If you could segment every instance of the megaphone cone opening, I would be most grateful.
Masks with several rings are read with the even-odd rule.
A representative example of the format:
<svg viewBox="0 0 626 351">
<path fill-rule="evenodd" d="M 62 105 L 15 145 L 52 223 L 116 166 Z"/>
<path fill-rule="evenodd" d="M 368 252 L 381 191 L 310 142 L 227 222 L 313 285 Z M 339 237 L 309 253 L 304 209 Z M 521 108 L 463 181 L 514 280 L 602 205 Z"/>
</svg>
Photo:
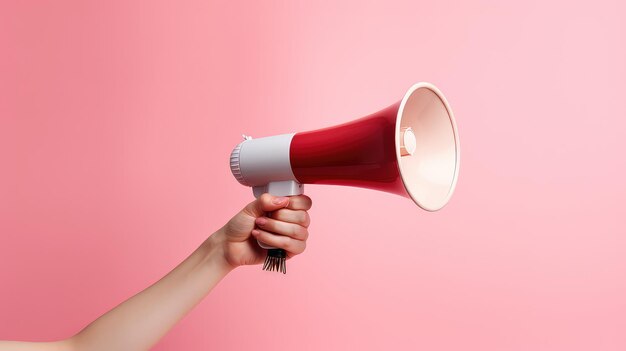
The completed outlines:
<svg viewBox="0 0 626 351">
<path fill-rule="evenodd" d="M 397 114 L 395 140 L 397 163 L 402 182 L 409 197 L 420 207 L 428 211 L 437 211 L 447 204 L 454 191 L 458 177 L 460 158 L 460 147 L 457 129 L 451 108 L 443 95 L 436 87 L 431 84 L 423 82 L 416 84 L 409 89 L 400 104 Z M 410 128 L 414 135 L 416 143 L 414 150 L 410 155 L 403 151 L 403 130 Z"/>
</svg>

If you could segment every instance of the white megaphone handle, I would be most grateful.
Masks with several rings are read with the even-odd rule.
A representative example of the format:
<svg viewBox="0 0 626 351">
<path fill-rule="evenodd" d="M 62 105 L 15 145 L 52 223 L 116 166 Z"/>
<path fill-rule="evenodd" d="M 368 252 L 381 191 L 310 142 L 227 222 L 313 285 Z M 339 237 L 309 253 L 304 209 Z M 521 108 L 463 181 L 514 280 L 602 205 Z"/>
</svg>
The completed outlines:
<svg viewBox="0 0 626 351">
<path fill-rule="evenodd" d="M 264 193 L 268 193 L 274 196 L 291 196 L 300 195 L 304 193 L 304 189 L 303 184 L 293 180 L 288 180 L 286 181 L 279 181 L 271 182 L 264 186 L 256 186 L 252 187 L 254 196 L 257 198 Z M 276 249 L 276 248 L 265 244 L 262 242 L 257 240 L 258 244 L 265 249 Z M 268 218 L 270 215 L 268 212 Z"/>
</svg>

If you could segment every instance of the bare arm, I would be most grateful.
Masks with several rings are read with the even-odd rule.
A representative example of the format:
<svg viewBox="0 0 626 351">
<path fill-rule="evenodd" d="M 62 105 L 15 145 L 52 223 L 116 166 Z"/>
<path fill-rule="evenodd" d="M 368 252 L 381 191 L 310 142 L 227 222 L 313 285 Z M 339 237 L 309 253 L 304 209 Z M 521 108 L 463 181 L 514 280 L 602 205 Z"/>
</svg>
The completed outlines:
<svg viewBox="0 0 626 351">
<path fill-rule="evenodd" d="M 65 350 L 69 351 L 96 350 L 148 350 L 174 325 L 208 294 L 215 285 L 234 268 L 241 265 L 262 263 L 265 257 L 265 250 L 261 249 L 256 242 L 256 237 L 273 246 L 283 248 L 287 251 L 290 257 L 304 251 L 310 221 L 307 212 L 311 205 L 310 199 L 305 196 L 299 196 L 288 199 L 264 195 L 257 200 L 251 203 L 234 217 L 223 227 L 212 235 L 186 259 L 168 274 L 157 282 L 119 305 L 97 319 L 73 337 L 62 341 L 48 343 L 0 342 L 0 350 L 49 351 Z M 272 218 L 264 218 L 265 212 L 273 211 Z"/>
<path fill-rule="evenodd" d="M 195 306 L 232 268 L 224 259 L 222 250 L 214 238 L 222 236 L 218 231 L 208 239 L 185 260 L 167 275 L 151 286 L 125 301 L 93 322 L 70 340 L 74 345 L 74 350 L 146 350 L 154 344 L 175 324 Z"/>
</svg>

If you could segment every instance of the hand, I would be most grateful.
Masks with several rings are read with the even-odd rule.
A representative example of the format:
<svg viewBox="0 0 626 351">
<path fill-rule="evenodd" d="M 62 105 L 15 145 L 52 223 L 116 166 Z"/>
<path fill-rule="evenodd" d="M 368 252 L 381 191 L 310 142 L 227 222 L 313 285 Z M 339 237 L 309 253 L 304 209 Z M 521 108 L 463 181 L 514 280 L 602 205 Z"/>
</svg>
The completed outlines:
<svg viewBox="0 0 626 351">
<path fill-rule="evenodd" d="M 261 196 L 256 200 L 250 203 L 217 232 L 213 235 L 223 248 L 224 258 L 233 269 L 238 266 L 259 264 L 265 261 L 266 251 L 257 244 L 257 239 L 270 246 L 284 249 L 287 253 L 287 259 L 301 253 L 305 250 L 310 218 L 307 212 L 312 206 L 312 201 L 308 196 L 302 195 L 287 197 L 276 197 L 266 193 Z M 270 212 L 270 216 L 265 215 Z"/>
</svg>

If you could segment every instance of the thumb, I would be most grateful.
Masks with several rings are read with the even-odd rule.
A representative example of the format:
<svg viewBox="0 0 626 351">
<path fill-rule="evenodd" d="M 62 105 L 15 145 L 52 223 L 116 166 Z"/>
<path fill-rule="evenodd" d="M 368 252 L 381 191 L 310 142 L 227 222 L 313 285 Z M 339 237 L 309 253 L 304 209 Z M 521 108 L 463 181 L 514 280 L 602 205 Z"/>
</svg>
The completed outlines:
<svg viewBox="0 0 626 351">
<path fill-rule="evenodd" d="M 281 197 L 273 196 L 268 193 L 264 193 L 254 201 L 250 203 L 245 207 L 243 211 L 251 216 L 256 217 L 264 216 L 267 212 L 271 212 L 286 207 L 289 203 L 289 197 Z"/>
</svg>

